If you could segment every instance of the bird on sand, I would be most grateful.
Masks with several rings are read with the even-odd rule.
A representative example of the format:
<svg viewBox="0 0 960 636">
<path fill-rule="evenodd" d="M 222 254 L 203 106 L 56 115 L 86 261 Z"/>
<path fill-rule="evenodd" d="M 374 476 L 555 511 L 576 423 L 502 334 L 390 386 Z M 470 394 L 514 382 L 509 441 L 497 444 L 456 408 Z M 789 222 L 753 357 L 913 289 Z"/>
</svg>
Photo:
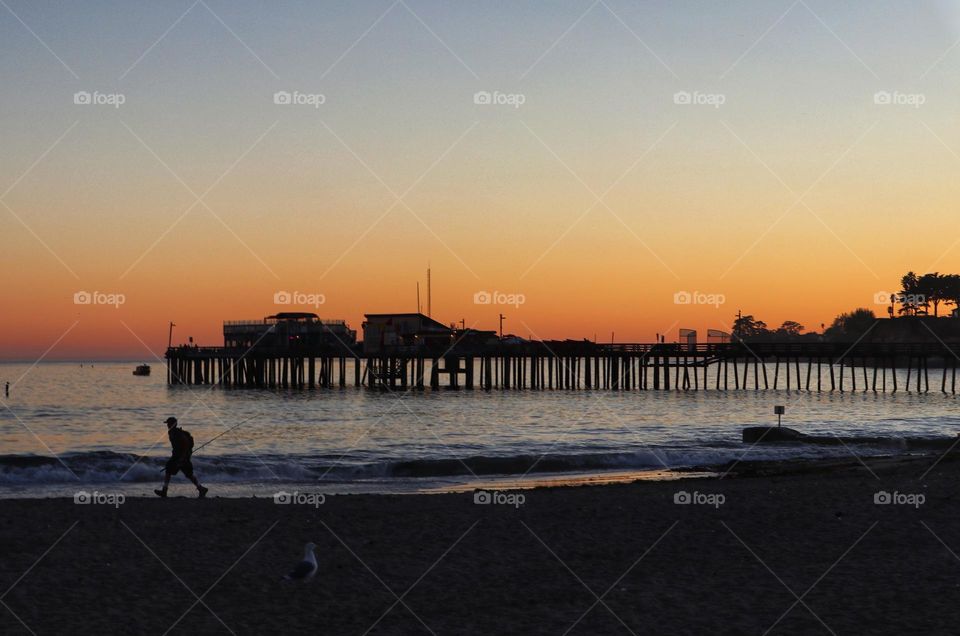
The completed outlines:
<svg viewBox="0 0 960 636">
<path fill-rule="evenodd" d="M 314 552 L 315 543 L 305 543 L 303 559 L 295 565 L 295 567 L 287 574 L 282 578 L 286 581 L 306 581 L 312 579 L 317 572 L 318 566 Z"/>
</svg>

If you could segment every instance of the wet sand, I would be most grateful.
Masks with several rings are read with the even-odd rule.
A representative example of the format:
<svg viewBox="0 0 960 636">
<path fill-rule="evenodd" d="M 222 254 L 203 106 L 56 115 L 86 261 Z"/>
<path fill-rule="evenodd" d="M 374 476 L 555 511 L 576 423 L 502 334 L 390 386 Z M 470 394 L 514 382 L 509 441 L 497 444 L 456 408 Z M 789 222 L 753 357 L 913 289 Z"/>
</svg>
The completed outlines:
<svg viewBox="0 0 960 636">
<path fill-rule="evenodd" d="M 127 499 L 121 506 L 79 505 L 64 499 L 0 501 L 0 604 L 0 633 L 171 633 L 472 634 L 570 634 L 956 633 L 960 600 L 960 462 L 951 456 L 928 472 L 935 459 L 870 461 L 870 471 L 857 462 L 745 465 L 733 477 L 525 490 L 522 501 L 476 504 L 474 493 L 407 496 L 329 496 L 322 505 L 278 504 L 266 499 Z M 320 574 L 305 585 L 278 580 L 297 561 L 305 541 L 316 542 Z M 876 492 L 884 491 L 903 503 L 875 504 Z M 681 490 L 695 503 L 674 503 Z M 181 483 L 173 493 L 194 494 Z"/>
</svg>

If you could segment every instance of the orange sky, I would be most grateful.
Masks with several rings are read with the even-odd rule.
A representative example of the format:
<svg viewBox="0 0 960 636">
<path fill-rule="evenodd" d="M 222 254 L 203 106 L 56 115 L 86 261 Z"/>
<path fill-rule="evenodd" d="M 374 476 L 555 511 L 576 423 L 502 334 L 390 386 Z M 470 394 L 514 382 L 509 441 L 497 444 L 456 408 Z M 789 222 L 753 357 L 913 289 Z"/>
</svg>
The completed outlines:
<svg viewBox="0 0 960 636">
<path fill-rule="evenodd" d="M 764 35 L 786 8 L 754 3 L 690 11 L 663 2 L 593 11 L 562 37 L 585 8 L 572 4 L 546 14 L 518 6 L 482 15 L 472 9 L 410 4 L 430 30 L 400 9 L 359 38 L 385 9 L 318 7 L 291 16 L 241 4 L 222 14 L 244 45 L 207 14 L 190 14 L 153 48 L 147 49 L 183 11 L 124 7 L 98 16 L 42 15 L 22 5 L 22 16 L 57 54 L 62 64 L 16 22 L 0 27 L 0 85 L 4 86 L 0 199 L 0 359 L 150 359 L 166 345 L 168 320 L 176 322 L 175 338 L 219 345 L 223 319 L 258 318 L 284 309 L 314 310 L 324 318 L 345 318 L 359 331 L 363 312 L 413 311 L 418 279 L 425 304 L 425 268 L 433 265 L 433 317 L 494 330 L 500 311 L 507 315 L 505 330 L 525 337 L 647 341 L 661 332 L 674 339 L 678 327 L 727 329 L 738 309 L 776 325 L 789 318 L 812 328 L 860 305 L 885 314 L 874 293 L 895 290 L 904 271 L 960 272 L 960 147 L 957 13 L 949 2 L 925 13 L 890 7 L 860 20 L 851 8 L 812 3 L 811 12 L 798 7 Z M 324 296 L 318 308 L 276 306 L 272 297 L 279 290 Z M 273 104 L 277 90 L 325 94 L 322 107 Z M 122 107 L 73 104 L 75 91 L 123 93 Z M 524 95 L 523 106 L 477 105 L 472 94 L 485 90 Z M 520 307 L 474 304 L 478 291 L 524 295 Z M 121 307 L 73 303 L 80 291 L 124 295 Z M 722 297 L 722 305 L 677 305 L 673 295 L 686 291 Z M 675 103 L 677 91 L 724 96 L 722 106 Z M 877 103 L 877 92 L 922 97 L 923 105 Z"/>
</svg>

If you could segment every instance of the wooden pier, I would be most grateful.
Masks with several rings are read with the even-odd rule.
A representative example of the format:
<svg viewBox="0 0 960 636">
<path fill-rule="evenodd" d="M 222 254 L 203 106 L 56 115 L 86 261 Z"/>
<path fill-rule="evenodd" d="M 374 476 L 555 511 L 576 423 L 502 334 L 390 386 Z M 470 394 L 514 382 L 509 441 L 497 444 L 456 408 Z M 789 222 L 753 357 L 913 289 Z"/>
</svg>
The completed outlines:
<svg viewBox="0 0 960 636">
<path fill-rule="evenodd" d="M 605 344 L 576 341 L 549 341 L 467 348 L 463 347 L 433 348 L 395 347 L 373 355 L 365 355 L 360 344 L 356 348 L 323 346 L 297 349 L 204 347 L 182 346 L 167 349 L 167 382 L 172 385 L 215 385 L 244 388 L 324 388 L 367 387 L 387 390 L 462 389 L 502 390 L 511 389 L 552 390 L 601 389 L 623 391 L 777 390 L 894 392 L 898 391 L 955 393 L 960 344 L 924 343 L 865 343 L 783 342 L 700 344 L 627 343 Z"/>
</svg>

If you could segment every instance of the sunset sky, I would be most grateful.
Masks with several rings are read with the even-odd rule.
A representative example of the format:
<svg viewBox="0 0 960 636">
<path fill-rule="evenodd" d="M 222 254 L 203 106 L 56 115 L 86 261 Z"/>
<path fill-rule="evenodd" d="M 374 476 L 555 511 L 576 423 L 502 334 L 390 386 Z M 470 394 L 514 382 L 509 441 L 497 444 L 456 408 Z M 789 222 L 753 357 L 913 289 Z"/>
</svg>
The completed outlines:
<svg viewBox="0 0 960 636">
<path fill-rule="evenodd" d="M 176 322 L 175 343 L 191 335 L 201 344 L 221 344 L 221 322 L 297 309 L 348 320 L 359 331 L 363 312 L 415 311 L 417 280 L 425 303 L 426 265 L 433 267 L 433 318 L 494 330 L 499 312 L 508 316 L 503 329 L 525 337 L 649 341 L 659 332 L 673 340 L 679 327 L 727 329 L 739 308 L 777 326 L 789 318 L 815 330 L 841 312 L 863 305 L 885 314 L 874 293 L 894 290 L 906 270 L 960 272 L 960 2 L 666 1 L 441 2 L 418 0 L 342 2 L 45 2 L 6 0 L 0 6 L 0 317 L 0 359 L 151 359 L 166 347 L 168 321 Z M 324 297 L 320 307 L 275 305 L 278 290 Z M 478 291 L 523 295 L 520 307 L 474 304 Z M 123 295 L 123 305 L 76 304 L 77 292 Z M 683 291 L 717 296 L 724 304 L 684 305 L 673 301 Z M 278 90 L 321 104 L 275 104 Z M 481 90 L 512 103 L 474 103 Z"/>
</svg>

